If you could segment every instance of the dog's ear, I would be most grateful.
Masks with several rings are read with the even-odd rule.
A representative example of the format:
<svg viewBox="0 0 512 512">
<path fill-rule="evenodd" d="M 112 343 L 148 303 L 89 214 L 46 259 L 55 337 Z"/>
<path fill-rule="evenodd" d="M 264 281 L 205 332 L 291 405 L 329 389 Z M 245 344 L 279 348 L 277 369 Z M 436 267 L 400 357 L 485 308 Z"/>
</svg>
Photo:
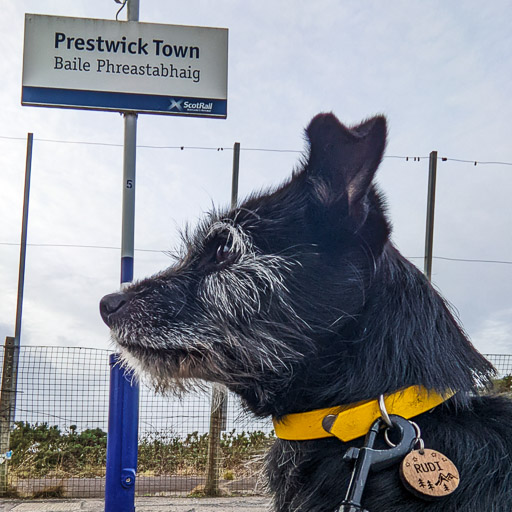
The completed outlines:
<svg viewBox="0 0 512 512">
<path fill-rule="evenodd" d="M 312 186 L 315 199 L 330 209 L 337 206 L 338 214 L 348 214 L 356 230 L 365 223 L 368 212 L 367 196 L 373 177 L 382 158 L 386 143 L 386 119 L 382 116 L 377 116 L 349 129 L 339 122 L 333 114 L 319 114 L 311 122 L 306 132 L 310 143 L 309 159 L 306 168 L 308 179 Z"/>
</svg>

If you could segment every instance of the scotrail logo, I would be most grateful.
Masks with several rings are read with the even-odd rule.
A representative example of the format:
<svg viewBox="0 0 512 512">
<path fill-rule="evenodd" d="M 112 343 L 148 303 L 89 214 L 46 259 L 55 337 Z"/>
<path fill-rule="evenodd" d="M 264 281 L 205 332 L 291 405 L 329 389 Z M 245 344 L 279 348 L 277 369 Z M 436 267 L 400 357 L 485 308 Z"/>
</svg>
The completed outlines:
<svg viewBox="0 0 512 512">
<path fill-rule="evenodd" d="M 179 100 L 171 99 L 170 102 L 169 110 L 171 110 L 175 109 L 180 112 L 183 111 L 182 102 L 184 101 L 183 99 Z"/>
<path fill-rule="evenodd" d="M 170 106 L 167 108 L 171 111 L 174 111 L 188 113 L 212 113 L 214 105 L 214 102 L 196 101 L 193 102 L 182 99 L 177 100 L 173 98 L 170 98 Z"/>
</svg>

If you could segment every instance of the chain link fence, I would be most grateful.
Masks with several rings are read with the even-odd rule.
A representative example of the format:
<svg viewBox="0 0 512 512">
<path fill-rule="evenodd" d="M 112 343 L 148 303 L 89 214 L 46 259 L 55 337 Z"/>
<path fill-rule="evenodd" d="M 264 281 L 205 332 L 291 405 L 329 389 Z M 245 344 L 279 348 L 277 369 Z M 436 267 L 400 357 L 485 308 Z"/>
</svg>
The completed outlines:
<svg viewBox="0 0 512 512">
<path fill-rule="evenodd" d="M 42 347 L 21 347 L 19 352 L 18 373 L 14 423 L 11 427 L 8 450 L 0 455 L 0 488 L 12 496 L 29 497 L 102 497 L 104 493 L 109 391 L 109 351 L 84 348 Z M 136 490 L 137 496 L 166 495 L 181 496 L 200 495 L 204 492 L 209 470 L 209 439 L 212 391 L 209 387 L 180 397 L 158 395 L 142 383 L 140 389 L 138 467 Z M 220 492 L 227 495 L 264 494 L 260 476 L 264 454 L 274 439 L 271 421 L 257 419 L 245 412 L 236 396 L 228 393 L 225 421 L 220 427 L 220 441 L 214 463 Z M 512 355 L 488 355 L 502 378 L 512 375 Z M 3 383 L 0 401 L 0 414 L 5 435 L 6 399 L 11 398 Z M 5 369 L 4 354 L 0 349 L 0 367 Z"/>
<path fill-rule="evenodd" d="M 10 433 L 9 453 L 0 455 L 1 465 L 9 469 L 0 475 L 0 484 L 9 494 L 22 497 L 100 497 L 104 494 L 109 392 L 109 351 L 83 348 L 43 347 L 21 347 L 19 357 L 14 427 Z M 203 493 L 208 469 L 208 449 L 211 405 L 211 389 L 207 386 L 202 390 L 179 397 L 158 395 L 142 383 L 140 387 L 137 495 L 164 495 L 185 496 Z M 219 479 L 219 491 L 223 494 L 263 494 L 259 477 L 263 454 L 273 440 L 272 422 L 257 419 L 244 412 L 237 396 L 228 394 L 225 426 L 221 429 L 218 456 L 212 464 Z M 5 413 L 6 390 L 0 404 L 0 413 Z M 0 368 L 4 367 L 2 350 L 0 350 Z"/>
</svg>

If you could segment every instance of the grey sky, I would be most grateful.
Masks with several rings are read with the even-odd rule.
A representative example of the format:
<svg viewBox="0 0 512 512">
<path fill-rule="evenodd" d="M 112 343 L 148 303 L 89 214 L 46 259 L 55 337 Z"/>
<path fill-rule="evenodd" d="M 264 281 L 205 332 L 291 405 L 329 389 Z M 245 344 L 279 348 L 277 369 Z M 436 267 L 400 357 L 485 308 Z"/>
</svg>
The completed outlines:
<svg viewBox="0 0 512 512">
<path fill-rule="evenodd" d="M 303 130 L 313 115 L 321 111 L 334 111 L 347 125 L 380 112 L 389 120 L 389 142 L 378 180 L 387 196 L 394 229 L 393 240 L 407 257 L 423 255 L 428 159 L 407 162 L 392 155 L 427 157 L 431 149 L 446 157 L 482 161 L 512 162 L 511 102 L 512 6 L 509 1 L 478 2 L 412 1 L 281 1 L 237 2 L 233 0 L 172 2 L 140 0 L 140 20 L 148 22 L 225 27 L 229 29 L 229 88 L 227 121 L 139 115 L 138 138 L 139 145 L 223 147 L 224 151 L 138 148 L 137 162 L 136 248 L 169 251 L 178 243 L 177 228 L 196 221 L 212 204 L 227 205 L 230 197 L 232 144 L 242 142 L 240 194 L 281 182 L 299 161 L 299 153 L 257 152 L 248 148 L 304 149 Z M 29 229 L 29 244 L 120 246 L 123 121 L 118 114 L 20 106 L 24 12 L 113 19 L 118 7 L 113 0 L 65 1 L 6 1 L 0 23 L 3 52 L 0 62 L 2 123 L 0 129 L 0 242 L 17 244 L 20 236 L 26 132 L 32 131 L 35 138 Z M 108 348 L 109 335 L 98 314 L 98 299 L 119 286 L 119 251 L 107 249 L 29 246 L 22 341 L 27 344 Z M 439 162 L 434 249 L 435 257 L 512 261 L 511 220 L 512 166 L 446 162 Z M 432 280 L 455 308 L 476 346 L 485 353 L 512 353 L 512 264 L 458 262 L 435 259 Z M 13 336 L 19 248 L 15 245 L 0 245 L 0 337 Z M 171 263 L 164 253 L 137 251 L 135 263 L 136 279 L 155 272 Z M 45 142 L 41 139 L 109 143 L 113 146 Z"/>
</svg>

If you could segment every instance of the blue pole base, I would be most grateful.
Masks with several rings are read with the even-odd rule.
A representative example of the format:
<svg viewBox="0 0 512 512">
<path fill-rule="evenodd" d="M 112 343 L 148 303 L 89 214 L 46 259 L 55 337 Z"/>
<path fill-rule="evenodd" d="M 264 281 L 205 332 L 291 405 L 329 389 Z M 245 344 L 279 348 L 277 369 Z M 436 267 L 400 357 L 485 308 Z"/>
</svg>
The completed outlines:
<svg viewBox="0 0 512 512">
<path fill-rule="evenodd" d="M 127 283 L 131 283 L 133 281 L 134 269 L 134 262 L 133 257 L 127 257 L 121 257 L 121 284 Z"/>
<path fill-rule="evenodd" d="M 110 361 L 111 368 L 110 379 L 109 416 L 107 444 L 106 480 L 105 493 L 105 512 L 134 512 L 135 487 L 137 463 L 138 433 L 139 386 L 132 373 L 120 367 L 118 354 L 110 354 Z"/>
</svg>

